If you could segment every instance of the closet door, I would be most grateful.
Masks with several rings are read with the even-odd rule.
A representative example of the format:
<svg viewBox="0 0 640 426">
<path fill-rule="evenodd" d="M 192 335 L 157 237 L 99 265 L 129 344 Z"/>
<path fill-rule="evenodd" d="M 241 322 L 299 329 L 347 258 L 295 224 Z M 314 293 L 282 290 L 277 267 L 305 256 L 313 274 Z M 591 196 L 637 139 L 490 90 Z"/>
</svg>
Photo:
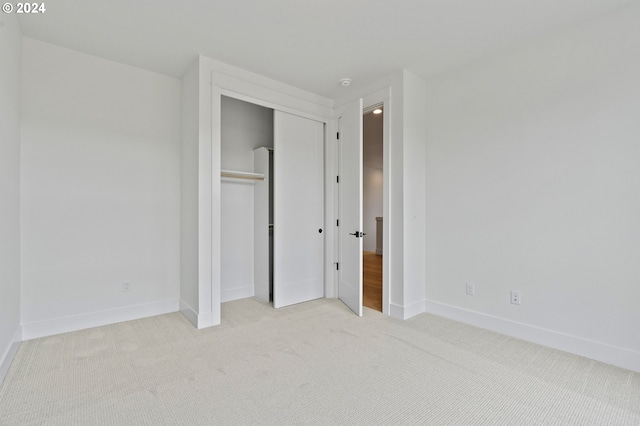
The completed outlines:
<svg viewBox="0 0 640 426">
<path fill-rule="evenodd" d="M 323 230 L 324 216 L 323 155 L 324 127 L 323 123 L 275 110 L 274 117 L 274 294 L 274 307 L 278 308 L 323 297 L 324 293 L 323 265 L 324 261 L 324 235 Z"/>
</svg>

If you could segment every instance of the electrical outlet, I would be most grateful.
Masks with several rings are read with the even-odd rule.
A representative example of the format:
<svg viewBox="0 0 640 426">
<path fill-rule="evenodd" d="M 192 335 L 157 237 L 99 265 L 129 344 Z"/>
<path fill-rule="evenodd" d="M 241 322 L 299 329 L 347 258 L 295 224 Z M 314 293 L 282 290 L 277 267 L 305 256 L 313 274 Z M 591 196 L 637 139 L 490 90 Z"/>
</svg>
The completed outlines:
<svg viewBox="0 0 640 426">
<path fill-rule="evenodd" d="M 473 296 L 475 293 L 475 285 L 472 283 L 467 283 L 466 286 L 466 294 L 469 295 Z"/>
<path fill-rule="evenodd" d="M 129 292 L 130 288 L 130 282 L 127 281 L 122 284 L 122 292 Z"/>
<path fill-rule="evenodd" d="M 520 305 L 522 300 L 521 297 L 521 293 L 517 291 L 511 291 L 510 296 L 511 294 L 511 304 Z"/>
</svg>

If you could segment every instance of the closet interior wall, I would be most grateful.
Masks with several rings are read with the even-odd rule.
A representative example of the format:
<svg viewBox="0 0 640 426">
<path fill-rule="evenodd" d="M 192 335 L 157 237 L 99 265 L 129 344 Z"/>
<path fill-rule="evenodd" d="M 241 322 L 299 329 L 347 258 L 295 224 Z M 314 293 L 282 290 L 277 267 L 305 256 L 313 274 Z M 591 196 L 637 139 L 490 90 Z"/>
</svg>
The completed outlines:
<svg viewBox="0 0 640 426">
<path fill-rule="evenodd" d="M 221 302 L 229 301 L 254 296 L 254 190 L 256 181 L 248 179 L 222 178 L 221 189 Z M 274 113 L 272 109 L 253 104 L 222 95 L 221 106 L 221 169 L 243 172 L 254 172 L 254 150 L 261 147 L 273 149 L 274 143 Z"/>
</svg>

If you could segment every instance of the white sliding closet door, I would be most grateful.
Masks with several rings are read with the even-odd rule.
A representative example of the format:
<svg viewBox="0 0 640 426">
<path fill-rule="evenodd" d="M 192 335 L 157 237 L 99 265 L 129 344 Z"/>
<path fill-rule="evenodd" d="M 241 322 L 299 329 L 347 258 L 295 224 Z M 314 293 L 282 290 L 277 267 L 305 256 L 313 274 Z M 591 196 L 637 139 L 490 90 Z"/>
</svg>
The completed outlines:
<svg viewBox="0 0 640 426">
<path fill-rule="evenodd" d="M 324 261 L 324 192 L 323 179 L 324 159 L 323 155 L 324 129 L 323 123 L 275 110 L 274 118 L 274 307 L 278 308 L 323 297 L 324 293 L 323 265 Z"/>
</svg>

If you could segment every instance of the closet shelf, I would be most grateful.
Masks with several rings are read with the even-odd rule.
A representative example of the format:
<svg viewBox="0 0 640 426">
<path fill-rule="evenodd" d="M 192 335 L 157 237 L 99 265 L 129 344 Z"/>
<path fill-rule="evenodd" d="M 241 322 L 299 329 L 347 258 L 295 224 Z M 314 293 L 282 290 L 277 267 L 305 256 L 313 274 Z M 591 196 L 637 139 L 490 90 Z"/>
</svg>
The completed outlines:
<svg viewBox="0 0 640 426">
<path fill-rule="evenodd" d="M 264 174 L 258 173 L 247 172 L 237 171 L 225 170 L 221 170 L 221 177 L 230 178 L 244 179 L 251 180 L 264 180 L 265 178 Z"/>
</svg>

